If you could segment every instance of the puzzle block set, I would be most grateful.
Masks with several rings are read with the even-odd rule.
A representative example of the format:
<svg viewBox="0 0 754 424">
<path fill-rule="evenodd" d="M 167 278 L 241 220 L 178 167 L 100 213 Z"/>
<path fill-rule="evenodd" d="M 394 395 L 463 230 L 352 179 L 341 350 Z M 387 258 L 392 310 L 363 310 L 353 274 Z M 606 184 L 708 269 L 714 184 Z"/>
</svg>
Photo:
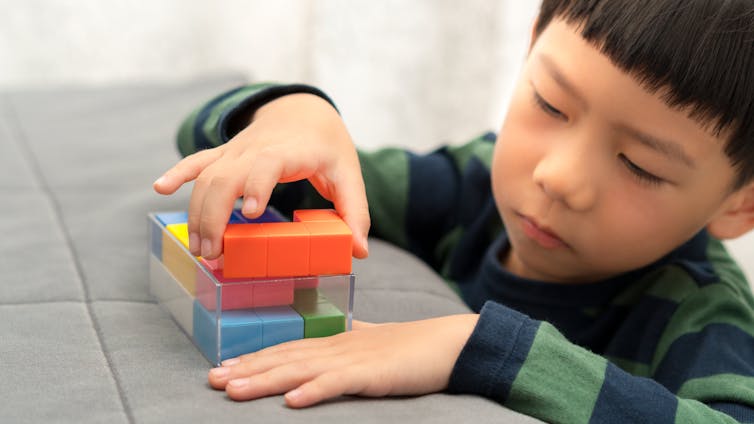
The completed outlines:
<svg viewBox="0 0 754 424">
<path fill-rule="evenodd" d="M 353 301 L 354 276 L 351 272 L 352 235 L 348 227 L 333 210 L 299 210 L 294 212 L 293 221 L 289 221 L 269 207 L 261 217 L 252 220 L 245 217 L 236 209 L 232 213 L 223 238 L 223 255 L 213 261 L 193 256 L 188 249 L 187 212 L 149 213 L 150 243 L 150 291 L 188 335 L 206 358 L 216 366 L 224 360 L 290 340 L 331 335 L 350 330 Z"/>
</svg>

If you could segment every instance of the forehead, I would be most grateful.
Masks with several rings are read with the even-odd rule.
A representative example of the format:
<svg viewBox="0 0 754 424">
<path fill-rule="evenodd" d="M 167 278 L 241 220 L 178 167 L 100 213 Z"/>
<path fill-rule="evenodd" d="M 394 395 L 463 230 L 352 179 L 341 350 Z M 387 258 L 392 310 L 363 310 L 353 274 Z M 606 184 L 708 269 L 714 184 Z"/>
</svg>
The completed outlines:
<svg viewBox="0 0 754 424">
<path fill-rule="evenodd" d="M 533 42 L 526 64 L 526 73 L 532 78 L 557 87 L 568 95 L 570 101 L 583 100 L 585 106 L 600 116 L 609 124 L 622 124 L 629 123 L 662 138 L 677 140 L 693 156 L 724 155 L 723 149 L 731 134 L 726 131 L 719 133 L 714 132 L 711 125 L 701 123 L 691 117 L 691 107 L 671 107 L 668 103 L 668 90 L 663 88 L 652 92 L 637 76 L 621 69 L 595 45 L 584 39 L 580 34 L 580 28 L 561 19 L 554 19 Z"/>
</svg>

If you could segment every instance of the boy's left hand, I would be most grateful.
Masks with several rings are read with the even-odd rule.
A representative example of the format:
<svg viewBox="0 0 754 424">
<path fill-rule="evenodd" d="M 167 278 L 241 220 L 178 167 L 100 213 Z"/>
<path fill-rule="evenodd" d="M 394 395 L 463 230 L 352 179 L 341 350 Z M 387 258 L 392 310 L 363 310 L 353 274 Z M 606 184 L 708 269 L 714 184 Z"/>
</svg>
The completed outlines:
<svg viewBox="0 0 754 424">
<path fill-rule="evenodd" d="M 478 319 L 478 314 L 465 314 L 402 323 L 372 324 L 354 321 L 352 331 L 339 334 L 330 337 L 305 339 L 288 342 L 223 362 L 223 366 L 209 371 L 209 382 L 213 388 L 225 390 L 230 398 L 237 400 L 247 400 L 284 393 L 287 405 L 296 408 L 304 407 L 341 395 L 357 395 L 373 397 L 392 395 L 416 395 L 442 391 L 447 387 L 452 369 L 464 345 L 470 336 Z"/>
</svg>

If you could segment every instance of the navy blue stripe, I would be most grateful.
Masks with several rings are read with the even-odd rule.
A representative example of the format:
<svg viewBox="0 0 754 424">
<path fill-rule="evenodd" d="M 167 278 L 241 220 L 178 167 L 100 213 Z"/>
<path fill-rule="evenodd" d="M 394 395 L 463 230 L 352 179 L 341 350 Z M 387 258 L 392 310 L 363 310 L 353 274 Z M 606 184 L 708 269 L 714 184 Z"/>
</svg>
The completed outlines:
<svg viewBox="0 0 754 424">
<path fill-rule="evenodd" d="M 613 334 L 611 335 L 609 344 L 604 347 L 604 354 L 645 364 L 649 364 L 652 360 L 657 346 L 668 323 L 677 309 L 678 303 L 669 300 L 646 295 L 623 317 L 623 321 L 612 327 Z M 606 319 L 605 314 L 599 320 Z"/>
<path fill-rule="evenodd" d="M 675 340 L 655 372 L 654 378 L 673 392 L 677 392 L 684 382 L 692 379 L 728 373 L 744 376 L 754 376 L 754 363 L 750 362 L 754 355 L 754 338 L 739 328 L 729 324 L 710 324 L 701 331 L 684 335 Z"/>
<path fill-rule="evenodd" d="M 745 423 L 750 423 L 754 422 L 754 409 L 748 406 L 734 403 L 718 402 L 708 403 L 707 405 L 714 409 L 726 414 L 740 422 Z"/>
<path fill-rule="evenodd" d="M 590 419 L 590 423 L 674 423 L 678 402 L 677 398 L 665 388 L 651 379 L 633 376 L 608 362 L 603 383 Z"/>
<path fill-rule="evenodd" d="M 526 316 L 512 309 L 494 302 L 487 302 L 481 310 L 478 322 L 471 336 L 462 350 L 449 379 L 448 392 L 455 393 L 478 394 L 504 403 L 508 397 L 513 383 L 528 355 L 540 325 L 539 321 L 532 320 Z"/>
<path fill-rule="evenodd" d="M 714 283 L 719 282 L 719 277 L 716 273 L 712 264 L 707 256 L 707 249 L 710 242 L 710 237 L 706 230 L 702 230 L 680 248 L 671 253 L 666 260 L 671 263 L 675 263 L 689 273 L 695 282 L 701 287 Z"/>
<path fill-rule="evenodd" d="M 240 86 L 217 96 L 208 102 L 197 115 L 194 124 L 193 132 L 195 148 L 195 151 L 198 151 L 215 147 L 204 134 L 202 127 L 216 105 L 243 89 L 245 86 Z"/>
<path fill-rule="evenodd" d="M 404 215 L 408 250 L 437 270 L 441 266 L 434 256 L 434 251 L 440 239 L 455 227 L 457 209 L 459 202 L 459 175 L 452 158 L 444 148 L 426 155 L 418 155 L 407 152 L 409 180 L 407 202 Z"/>
</svg>

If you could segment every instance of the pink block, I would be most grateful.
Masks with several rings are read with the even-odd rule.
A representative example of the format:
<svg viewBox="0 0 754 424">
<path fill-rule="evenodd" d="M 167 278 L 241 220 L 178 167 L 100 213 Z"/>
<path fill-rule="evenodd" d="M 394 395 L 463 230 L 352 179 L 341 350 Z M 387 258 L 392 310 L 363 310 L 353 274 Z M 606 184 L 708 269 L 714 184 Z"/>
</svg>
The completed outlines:
<svg viewBox="0 0 754 424">
<path fill-rule="evenodd" d="M 276 280 L 269 282 L 258 282 L 251 284 L 253 287 L 253 307 L 289 305 L 293 304 L 294 294 L 294 280 Z"/>
<path fill-rule="evenodd" d="M 222 274 L 222 269 L 212 269 L 213 264 L 201 259 L 202 264 L 209 270 L 217 281 L 221 283 L 221 310 L 244 309 L 253 307 L 253 284 L 234 284 L 234 282 L 243 281 L 248 281 L 248 279 L 225 279 Z M 196 297 L 207 310 L 214 311 L 217 305 L 217 288 L 213 281 L 202 270 L 198 269 L 196 283 L 197 287 L 196 292 Z"/>
<path fill-rule="evenodd" d="M 223 268 L 224 258 L 221 254 L 218 258 L 210 260 L 202 258 L 200 260 L 204 266 L 210 270 L 215 271 L 221 271 Z"/>
</svg>

